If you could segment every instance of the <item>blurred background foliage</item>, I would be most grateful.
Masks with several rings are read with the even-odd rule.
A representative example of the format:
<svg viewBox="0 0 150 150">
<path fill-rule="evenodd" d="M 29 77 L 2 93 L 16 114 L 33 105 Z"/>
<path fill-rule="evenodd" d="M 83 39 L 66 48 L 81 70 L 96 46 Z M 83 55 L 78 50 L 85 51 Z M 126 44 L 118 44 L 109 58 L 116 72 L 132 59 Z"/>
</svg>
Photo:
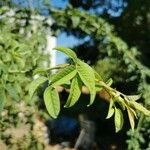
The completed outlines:
<svg viewBox="0 0 150 150">
<path fill-rule="evenodd" d="M 64 32 L 79 39 L 80 43 L 71 48 L 76 50 L 77 56 L 94 67 L 103 77 L 105 81 L 112 76 L 114 82 L 113 86 L 126 94 L 142 94 L 141 102 L 150 110 L 150 63 L 149 59 L 150 55 L 149 49 L 150 41 L 150 1 L 136 0 L 79 0 L 61 0 L 68 4 L 62 8 L 54 7 L 49 0 L 34 1 L 30 0 L 1 0 L 0 5 L 0 28 L 0 74 L 1 78 L 0 82 L 2 102 L 0 103 L 6 103 L 5 109 L 2 111 L 1 124 L 1 141 L 10 148 L 19 149 L 28 148 L 34 146 L 36 147 L 32 149 L 41 149 L 45 146 L 40 140 L 40 143 L 33 129 L 39 120 L 39 117 L 46 114 L 40 113 L 37 103 L 38 97 L 31 101 L 28 96 L 27 90 L 27 86 L 32 79 L 32 73 L 33 69 L 40 65 L 41 67 L 43 65 L 42 61 L 48 61 L 42 52 L 45 47 L 45 34 L 48 30 L 52 30 L 53 35 L 58 36 Z M 100 102 L 98 97 L 98 105 L 103 105 L 99 107 L 95 103 L 91 109 L 83 110 L 83 112 L 89 115 L 90 113 L 90 118 L 97 119 L 101 124 L 98 129 L 101 135 L 97 135 L 97 141 L 102 140 L 102 136 L 106 136 L 106 140 L 111 134 L 110 144 L 114 143 L 113 138 L 120 141 L 120 137 L 124 139 L 120 143 L 124 145 L 124 149 L 135 149 L 137 150 L 150 148 L 150 118 L 144 116 L 139 114 L 139 118 L 136 129 L 133 131 L 129 130 L 128 121 L 126 118 L 127 124 L 123 131 L 117 134 L 118 139 L 113 131 L 113 127 L 108 124 L 112 124 L 111 120 L 109 121 L 105 121 L 105 117 L 107 109 L 107 104 Z M 13 133 L 14 128 L 18 130 L 23 127 L 26 126 L 28 133 L 23 133 L 24 148 L 21 148 L 20 142 L 16 143 Z M 47 17 L 51 16 L 53 19 L 53 24 L 47 24 L 46 20 L 38 21 L 38 25 L 34 29 L 32 23 L 32 14 Z M 77 116 L 76 112 L 80 113 L 81 107 L 84 104 L 79 104 L 70 110 L 73 115 L 71 116 Z M 28 112 L 27 114 L 18 108 L 18 104 L 25 108 Z M 94 113 L 91 115 L 90 110 L 99 112 L 101 115 Z M 15 10 L 15 14 L 8 13 L 11 9 Z M 65 99 L 66 93 L 63 93 L 62 100 Z M 27 136 L 31 139 L 25 142 L 26 136 Z M 66 115 L 68 110 L 61 113 Z M 23 117 L 18 117 L 24 114 L 24 119 L 22 120 Z M 82 99 L 87 99 L 84 95 Z M 46 133 L 46 128 L 42 130 Z M 101 114 L 99 111 L 101 109 Z"/>
</svg>

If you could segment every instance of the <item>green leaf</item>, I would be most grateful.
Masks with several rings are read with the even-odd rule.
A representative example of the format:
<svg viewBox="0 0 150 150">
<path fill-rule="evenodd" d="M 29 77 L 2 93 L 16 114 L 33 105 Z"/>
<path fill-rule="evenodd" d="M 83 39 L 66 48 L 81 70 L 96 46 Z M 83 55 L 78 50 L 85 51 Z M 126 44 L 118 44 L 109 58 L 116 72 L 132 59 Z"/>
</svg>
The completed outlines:
<svg viewBox="0 0 150 150">
<path fill-rule="evenodd" d="M 49 87 L 48 86 L 44 92 L 44 99 L 45 105 L 47 109 L 47 110 L 51 117 L 56 118 L 57 118 L 58 115 L 60 111 L 60 102 L 58 93 L 55 88 L 54 88 L 50 86 Z"/>
<path fill-rule="evenodd" d="M 76 16 L 72 16 L 71 18 L 73 26 L 73 28 L 75 28 L 79 25 L 80 19 L 80 17 Z"/>
<path fill-rule="evenodd" d="M 134 114 L 131 110 L 130 108 L 127 108 L 128 115 L 130 124 L 131 125 L 131 129 L 134 130 L 135 124 L 134 118 Z"/>
<path fill-rule="evenodd" d="M 115 126 L 116 132 L 118 132 L 122 129 L 124 121 L 123 115 L 121 110 L 117 108 L 115 108 L 115 118 L 114 116 L 115 122 Z"/>
<path fill-rule="evenodd" d="M 32 82 L 31 83 L 29 86 L 29 95 L 31 99 L 33 95 L 40 85 L 47 81 L 48 79 L 45 77 L 40 77 L 36 79 Z"/>
<path fill-rule="evenodd" d="M 21 69 L 25 67 L 25 60 L 23 58 L 16 56 L 15 55 L 15 59 L 18 64 L 19 65 Z"/>
<path fill-rule="evenodd" d="M 104 87 L 99 84 L 100 83 L 95 83 L 95 86 L 96 92 L 100 92 L 103 88 Z"/>
<path fill-rule="evenodd" d="M 119 105 L 120 105 L 123 110 L 125 110 L 126 106 L 126 104 L 122 98 L 118 96 L 114 97 L 114 98 Z"/>
<path fill-rule="evenodd" d="M 12 98 L 17 101 L 19 100 L 19 96 L 17 90 L 14 86 L 13 84 L 6 84 L 6 88 L 5 86 L 6 90 L 11 97 Z"/>
<path fill-rule="evenodd" d="M 89 89 L 90 93 L 90 102 L 88 106 L 92 104 L 94 102 L 96 94 L 95 81 L 95 75 L 93 70 L 89 65 L 78 59 L 78 63 L 77 68 L 78 73 L 81 79 L 85 85 Z"/>
<path fill-rule="evenodd" d="M 44 73 L 47 71 L 43 68 L 38 68 L 33 71 L 33 75 Z"/>
<path fill-rule="evenodd" d="M 141 95 L 130 95 L 132 96 L 127 96 L 129 100 L 136 101 L 140 99 L 141 97 Z"/>
<path fill-rule="evenodd" d="M 93 70 L 95 75 L 95 79 L 99 80 L 97 81 L 103 80 L 99 73 L 94 69 Z"/>
<path fill-rule="evenodd" d="M 78 75 L 74 77 L 72 81 L 71 86 L 70 93 L 66 103 L 64 107 L 70 107 L 74 105 L 78 100 L 81 94 L 82 82 L 79 76 Z"/>
<path fill-rule="evenodd" d="M 148 110 L 140 104 L 134 101 L 129 101 L 129 105 L 139 111 L 143 113 L 144 115 L 149 116 L 150 116 L 150 111 Z"/>
<path fill-rule="evenodd" d="M 114 113 L 114 108 L 113 107 L 114 103 L 113 99 L 110 99 L 110 101 L 108 113 L 106 119 L 108 119 L 112 117 Z"/>
<path fill-rule="evenodd" d="M 57 69 L 61 69 L 66 67 L 70 65 L 68 64 L 60 64 L 54 67 L 48 68 L 42 68 L 40 67 L 36 69 L 33 71 L 33 75 L 44 73 L 45 73 L 52 70 Z"/>
<path fill-rule="evenodd" d="M 2 112 L 6 102 L 6 95 L 4 89 L 0 89 L 0 115 L 1 113 Z"/>
<path fill-rule="evenodd" d="M 69 57 L 73 59 L 74 63 L 75 62 L 77 61 L 77 57 L 75 53 L 76 52 L 72 52 L 74 51 L 68 48 L 62 47 L 55 47 L 54 49 L 62 52 L 69 56 Z"/>
<path fill-rule="evenodd" d="M 111 86 L 113 82 L 112 78 L 110 78 L 107 82 L 106 80 L 106 84 L 109 86 Z"/>
<path fill-rule="evenodd" d="M 71 65 L 67 67 L 63 69 L 63 70 L 56 74 L 51 77 L 51 81 L 50 85 L 53 86 L 61 85 L 65 83 L 70 80 L 76 75 L 77 71 L 74 65 Z"/>
</svg>

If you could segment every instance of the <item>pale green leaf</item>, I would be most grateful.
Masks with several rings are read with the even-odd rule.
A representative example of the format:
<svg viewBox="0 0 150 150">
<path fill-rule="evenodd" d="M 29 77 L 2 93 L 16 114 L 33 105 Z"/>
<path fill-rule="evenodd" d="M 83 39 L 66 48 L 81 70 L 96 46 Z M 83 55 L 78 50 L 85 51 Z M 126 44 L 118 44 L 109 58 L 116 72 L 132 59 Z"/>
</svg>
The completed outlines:
<svg viewBox="0 0 150 150">
<path fill-rule="evenodd" d="M 48 86 L 44 92 L 44 102 L 48 112 L 49 113 L 51 117 L 56 118 L 57 118 L 58 115 L 60 111 L 60 102 L 58 93 L 55 88 L 49 86 L 49 88 Z"/>
<path fill-rule="evenodd" d="M 135 124 L 134 118 L 134 114 L 131 110 L 130 108 L 127 108 L 128 115 L 130 124 L 131 125 L 131 129 L 134 130 Z"/>
<path fill-rule="evenodd" d="M 50 82 L 51 86 L 55 86 L 64 84 L 68 81 L 70 80 L 76 75 L 77 71 L 74 65 L 71 65 L 67 67 L 63 69 L 63 70 L 56 74 L 51 77 L 51 84 Z"/>
<path fill-rule="evenodd" d="M 33 75 L 44 73 L 46 72 L 44 68 L 37 68 L 33 71 Z"/>
<path fill-rule="evenodd" d="M 70 107 L 74 105 L 78 100 L 81 94 L 82 82 L 79 76 L 78 75 L 74 77 L 71 84 L 70 92 L 69 96 L 65 105 L 65 107 Z"/>
<path fill-rule="evenodd" d="M 60 51 L 64 53 L 68 56 L 73 59 L 74 63 L 75 62 L 77 61 L 77 57 L 75 53 L 76 52 L 72 52 L 74 51 L 68 48 L 62 47 L 56 47 L 53 49 Z"/>
<path fill-rule="evenodd" d="M 145 115 L 150 116 L 150 111 L 148 110 L 140 104 L 134 101 L 129 101 L 129 105 L 137 110 L 141 112 Z"/>
<path fill-rule="evenodd" d="M 31 82 L 31 84 L 29 86 L 29 93 L 31 99 L 33 95 L 40 85 L 47 81 L 48 79 L 45 77 L 40 77 Z"/>
<path fill-rule="evenodd" d="M 126 106 L 126 104 L 122 98 L 118 96 L 114 97 L 114 98 L 119 105 L 120 105 L 123 110 L 125 110 Z"/>
<path fill-rule="evenodd" d="M 78 60 L 77 70 L 79 75 L 81 79 L 85 85 L 89 89 L 90 93 L 90 102 L 88 106 L 92 104 L 94 102 L 96 94 L 95 81 L 95 75 L 93 69 L 87 64 L 80 60 Z"/>
<path fill-rule="evenodd" d="M 127 96 L 129 100 L 136 101 L 140 99 L 141 97 L 141 95 L 130 95 L 132 96 Z"/>
<path fill-rule="evenodd" d="M 71 18 L 74 29 L 75 28 L 79 25 L 80 19 L 80 17 L 76 16 L 72 16 Z"/>
<path fill-rule="evenodd" d="M 106 80 L 106 84 L 109 86 L 111 86 L 113 82 L 112 78 L 110 78 L 107 82 Z"/>
<path fill-rule="evenodd" d="M 114 108 L 113 107 L 114 103 L 113 99 L 110 99 L 110 101 L 108 113 L 106 119 L 108 119 L 112 117 L 114 113 Z"/>
<path fill-rule="evenodd" d="M 124 122 L 124 120 L 123 115 L 121 110 L 117 108 L 115 108 L 115 118 L 114 116 L 115 122 L 115 126 L 116 132 L 118 132 L 122 129 Z"/>
<path fill-rule="evenodd" d="M 97 81 L 103 80 L 99 73 L 95 70 L 93 69 L 95 75 L 95 79 L 99 80 Z"/>
</svg>

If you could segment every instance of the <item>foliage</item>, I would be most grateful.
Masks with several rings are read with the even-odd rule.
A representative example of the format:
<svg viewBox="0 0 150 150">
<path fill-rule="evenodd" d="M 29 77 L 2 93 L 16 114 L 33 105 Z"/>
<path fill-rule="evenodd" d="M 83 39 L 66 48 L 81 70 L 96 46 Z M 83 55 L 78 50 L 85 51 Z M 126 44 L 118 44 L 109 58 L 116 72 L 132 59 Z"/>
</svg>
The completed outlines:
<svg viewBox="0 0 150 150">
<path fill-rule="evenodd" d="M 0 51 L 1 55 L 0 58 L 1 67 L 0 65 L 1 81 L 0 79 L 1 93 L 3 94 L 3 98 L 2 95 L 1 97 L 4 102 L 7 99 L 18 101 L 24 97 L 25 96 L 27 96 L 26 92 L 27 88 L 27 83 L 31 81 L 31 77 L 29 77 L 33 68 L 37 66 L 39 64 L 41 64 L 44 59 L 45 56 L 41 54 L 41 58 L 39 55 L 41 53 L 40 51 L 43 49 L 42 44 L 44 46 L 42 35 L 44 39 L 44 37 L 42 32 L 35 33 L 34 32 L 32 36 L 28 35 L 32 29 L 28 30 L 28 34 L 26 31 L 22 31 L 24 32 L 19 34 L 16 32 L 19 32 L 21 27 L 20 28 L 16 26 L 21 24 L 21 20 L 17 19 L 16 20 L 12 18 L 5 21 L 7 14 L 6 15 L 2 21 L 1 19 L 0 42 Z M 40 49 L 39 48 L 39 44 L 41 47 L 42 49 Z M 12 24 L 11 21 L 15 23 Z M 20 21 L 20 22 L 17 23 L 17 21 Z M 38 52 L 38 48 L 39 49 L 39 54 Z M 11 12 L 7 12 L 8 14 Z M 10 24 L 9 26 L 6 24 Z"/>
<path fill-rule="evenodd" d="M 61 51 L 65 51 L 65 52 L 68 56 L 72 58 L 72 64 L 70 64 L 58 73 L 53 75 L 52 77 L 47 76 L 47 81 L 49 82 L 48 86 L 44 92 L 44 99 L 46 107 L 49 113 L 53 118 L 57 118 L 58 115 L 60 111 L 60 107 L 59 96 L 57 90 L 56 91 L 57 86 L 65 84 L 68 82 L 70 83 L 70 93 L 67 101 L 65 105 L 65 107 L 70 107 L 74 105 L 78 100 L 80 96 L 81 92 L 81 88 L 83 84 L 84 85 L 88 88 L 90 95 L 90 101 L 88 105 L 86 106 L 90 106 L 93 103 L 95 99 L 96 93 L 104 89 L 109 93 L 110 99 L 110 104 L 107 119 L 115 115 L 114 120 L 116 129 L 116 133 L 117 132 L 121 130 L 124 123 L 123 115 L 122 111 L 127 110 L 130 123 L 132 129 L 134 129 L 135 124 L 134 122 L 134 118 L 137 117 L 136 114 L 135 110 L 137 110 L 141 112 L 145 115 L 150 116 L 150 111 L 149 111 L 140 104 L 135 101 L 141 97 L 137 95 L 128 96 L 112 88 L 111 88 L 109 84 L 105 83 L 95 70 L 93 70 L 90 66 L 79 59 L 77 57 L 75 53 L 69 49 L 66 49 L 61 47 L 57 47 L 54 49 Z M 30 89 L 29 91 L 32 97 L 33 94 L 32 89 L 36 90 L 37 89 L 39 85 L 46 80 L 46 78 L 41 76 L 30 84 Z"/>
<path fill-rule="evenodd" d="M 116 28 L 110 24 L 101 17 L 97 17 L 97 15 L 92 15 L 83 11 L 69 7 L 64 10 L 52 10 L 53 17 L 55 18 L 56 22 L 54 26 L 53 26 L 57 34 L 60 29 L 62 30 L 79 38 L 84 38 L 83 43 L 76 47 L 78 56 L 91 64 L 95 64 L 95 60 L 103 61 L 102 59 L 107 60 L 105 59 L 115 60 L 116 64 L 113 65 L 117 67 L 116 71 L 119 73 L 114 72 L 110 72 L 115 79 L 123 84 L 126 82 L 126 86 L 130 85 L 134 80 L 134 89 L 129 88 L 126 92 L 131 93 L 137 91 L 138 93 L 142 93 L 142 100 L 145 106 L 149 108 L 149 92 L 150 94 L 149 81 L 150 69 L 146 66 L 140 62 L 146 62 L 148 56 L 147 47 L 148 41 L 149 21 L 148 12 L 149 6 L 149 2 L 143 4 L 142 1 L 139 0 L 137 4 L 129 0 L 129 5 L 126 10 L 121 17 L 109 19 L 114 24 Z M 149 127 L 149 119 L 142 116 L 140 116 L 141 120 L 138 124 L 138 128 L 136 132 L 144 138 L 144 142 L 140 142 L 137 138 L 133 138 L 129 143 L 130 149 L 134 149 L 134 144 L 131 146 L 132 141 L 136 141 L 139 145 L 139 149 L 148 147 L 148 138 L 149 133 L 146 134 L 142 131 L 144 127 Z M 98 68 L 99 66 L 95 67 L 99 72 L 103 72 L 103 68 Z M 85 56 L 83 51 L 87 51 L 86 52 L 88 56 Z M 141 39 L 148 39 L 143 41 L 138 37 L 144 37 Z M 140 24 L 136 21 L 141 18 Z M 126 87 L 122 89 L 124 91 L 128 88 Z M 142 23 L 145 19 L 147 23 Z M 124 41 L 118 36 L 123 37 Z M 129 36 L 131 32 L 133 36 Z M 137 6 L 140 8 L 137 11 Z M 126 16 L 129 16 L 133 19 L 131 19 Z M 60 20 L 58 25 L 57 20 Z M 129 25 L 131 28 L 128 29 Z M 143 51 L 145 53 L 143 56 Z M 108 68 L 108 72 L 110 71 Z M 123 18 L 120 20 L 118 19 Z"/>
<path fill-rule="evenodd" d="M 121 87 L 125 87 L 121 90 L 129 93 L 142 93 L 141 98 L 141 102 L 148 108 L 150 107 L 149 100 L 150 95 L 149 80 L 149 75 L 150 73 L 149 68 L 145 67 L 141 62 L 143 62 L 149 67 L 149 54 L 148 50 L 149 42 L 149 11 L 150 5 L 149 1 L 144 1 L 144 4 L 142 0 L 137 0 L 136 3 L 131 0 L 122 0 L 121 3 L 122 5 L 118 7 L 115 6 L 116 3 L 112 3 L 104 0 L 105 1 L 92 0 L 88 1 L 84 0 L 79 1 L 73 0 L 68 1 L 75 7 L 81 8 L 80 10 L 69 7 L 63 10 L 54 10 L 50 8 L 55 21 L 53 28 L 56 32 L 54 33 L 60 33 L 60 31 L 67 31 L 68 34 L 72 34 L 81 39 L 83 38 L 82 43 L 78 46 L 76 46 L 76 52 L 79 58 L 83 59 L 90 64 L 95 65 L 96 63 L 96 70 L 105 76 L 106 71 L 106 80 L 112 76 L 115 80 L 115 82 L 121 81 Z M 129 149 L 134 149 L 136 143 L 137 149 L 146 149 L 149 145 L 149 132 L 145 132 L 149 127 L 149 117 L 145 117 L 142 115 L 138 114 L 140 117 L 137 127 L 134 131 L 129 131 L 129 135 L 131 136 L 131 140 L 128 139 Z M 120 16 L 116 17 L 112 17 L 116 9 L 119 13 L 121 9 L 123 12 Z M 90 10 L 94 11 L 94 13 L 99 15 L 92 15 L 81 10 L 81 9 Z M 34 72 L 43 72 L 43 68 L 39 68 Z M 115 62 L 111 69 L 110 65 L 113 60 Z M 12 3 L 8 0 L 3 1 L 7 3 L 11 4 Z M 133 84 L 133 80 L 134 81 L 133 90 L 130 85 Z M 56 69 L 64 67 L 56 66 Z M 73 83 L 78 82 L 75 78 Z M 19 2 L 24 2 L 24 0 L 20 0 Z M 52 69 L 48 68 L 46 72 Z M 79 90 L 80 85 L 76 88 Z M 114 26 L 110 25 L 110 21 Z M 123 82 L 126 86 L 122 86 Z M 70 99 L 67 104 L 69 106 Z M 3 2 L 0 2 L 0 6 L 3 3 Z M 104 63 L 105 67 L 98 67 L 103 66 Z M 133 115 L 129 113 L 130 117 Z M 100 9 L 100 12 L 96 11 Z M 113 14 L 109 13 L 113 11 Z M 1 95 L 4 95 L 3 91 Z M 78 92 L 78 96 L 81 94 Z M 73 102 L 71 105 L 75 103 Z"/>
<path fill-rule="evenodd" d="M 45 29 L 43 29 L 42 24 L 35 18 L 30 18 L 31 14 L 27 11 L 26 13 L 17 9 L 10 9 L 7 7 L 0 7 L 0 14 L 1 17 L 0 22 L 0 83 L 0 120 L 0 143 L 7 149 L 32 149 L 30 148 L 39 149 L 43 149 L 46 142 L 45 135 L 48 137 L 47 129 L 44 123 L 39 119 L 41 111 L 37 111 L 38 106 L 36 103 L 38 99 L 36 96 L 31 102 L 28 92 L 28 85 L 33 79 L 31 75 L 34 68 L 38 66 L 43 66 L 45 61 L 48 62 L 48 56 L 42 52 L 45 48 L 46 44 Z"/>
</svg>

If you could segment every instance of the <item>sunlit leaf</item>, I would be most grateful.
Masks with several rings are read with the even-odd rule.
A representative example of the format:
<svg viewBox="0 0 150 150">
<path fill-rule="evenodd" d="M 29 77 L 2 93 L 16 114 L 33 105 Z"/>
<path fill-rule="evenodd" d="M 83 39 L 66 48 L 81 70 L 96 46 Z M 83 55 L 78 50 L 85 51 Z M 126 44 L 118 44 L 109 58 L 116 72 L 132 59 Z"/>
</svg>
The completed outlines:
<svg viewBox="0 0 150 150">
<path fill-rule="evenodd" d="M 127 109 L 129 120 L 131 127 L 132 131 L 134 129 L 135 125 L 134 117 L 135 117 L 133 112 L 132 112 L 130 108 L 127 108 Z"/>
<path fill-rule="evenodd" d="M 51 84 L 50 82 L 51 86 L 55 86 L 64 84 L 71 79 L 76 75 L 77 71 L 74 65 L 71 65 L 67 67 L 63 69 L 63 70 L 56 74 L 51 77 Z"/>
<path fill-rule="evenodd" d="M 150 111 L 148 110 L 140 104 L 134 101 L 129 101 L 130 106 L 141 112 L 145 115 L 150 116 Z"/>
<path fill-rule="evenodd" d="M 95 77 L 93 69 L 87 64 L 80 60 L 78 60 L 77 70 L 80 77 L 84 84 L 86 85 L 90 92 L 90 102 L 88 106 L 92 104 L 94 102 L 96 94 L 95 81 Z"/>
<path fill-rule="evenodd" d="M 75 28 L 79 25 L 80 19 L 80 17 L 76 16 L 72 16 L 71 18 L 74 29 Z"/>
<path fill-rule="evenodd" d="M 104 87 L 99 84 L 100 83 L 95 83 L 95 86 L 96 92 L 100 92 L 103 88 Z"/>
<path fill-rule="evenodd" d="M 32 98 L 32 97 L 34 93 L 40 85 L 47 81 L 48 79 L 45 77 L 40 77 L 31 82 L 31 84 L 29 86 L 29 94 L 31 98 Z"/>
<path fill-rule="evenodd" d="M 78 100 L 81 94 L 82 82 L 80 78 L 78 77 L 80 76 L 78 76 L 74 77 L 74 79 L 72 81 L 71 85 L 70 92 L 69 96 L 65 105 L 65 107 L 70 107 L 74 105 Z"/>
<path fill-rule="evenodd" d="M 60 102 L 58 93 L 55 88 L 49 86 L 49 88 L 48 86 L 44 92 L 44 99 L 45 105 L 47 109 L 47 110 L 51 117 L 56 118 L 57 118 L 58 115 L 60 111 Z"/>
<path fill-rule="evenodd" d="M 115 101 L 120 105 L 123 110 L 125 110 L 126 106 L 126 104 L 122 98 L 118 96 L 117 96 L 113 98 L 117 100 Z"/>
<path fill-rule="evenodd" d="M 93 69 L 95 76 L 95 80 L 96 78 L 99 82 L 99 80 L 103 80 L 99 73 L 97 72 L 95 72 L 97 71 Z"/>
<path fill-rule="evenodd" d="M 76 52 L 72 52 L 74 51 L 68 48 L 62 47 L 56 47 L 53 49 L 60 51 L 64 53 L 71 58 L 73 58 L 71 59 L 75 62 L 77 61 L 77 57 L 75 53 Z"/>
<path fill-rule="evenodd" d="M 129 100 L 136 101 L 140 99 L 141 97 L 141 95 L 130 95 L 132 96 L 127 96 Z"/>
<path fill-rule="evenodd" d="M 106 80 L 106 84 L 109 86 L 111 86 L 113 82 L 112 78 L 110 78 L 107 82 Z"/>
<path fill-rule="evenodd" d="M 43 68 L 38 68 L 33 71 L 33 75 L 44 73 L 45 73 L 45 69 Z"/>
<path fill-rule="evenodd" d="M 106 119 L 108 119 L 112 117 L 114 113 L 114 108 L 113 107 L 114 103 L 113 99 L 110 99 L 110 101 L 108 113 Z"/>
</svg>

